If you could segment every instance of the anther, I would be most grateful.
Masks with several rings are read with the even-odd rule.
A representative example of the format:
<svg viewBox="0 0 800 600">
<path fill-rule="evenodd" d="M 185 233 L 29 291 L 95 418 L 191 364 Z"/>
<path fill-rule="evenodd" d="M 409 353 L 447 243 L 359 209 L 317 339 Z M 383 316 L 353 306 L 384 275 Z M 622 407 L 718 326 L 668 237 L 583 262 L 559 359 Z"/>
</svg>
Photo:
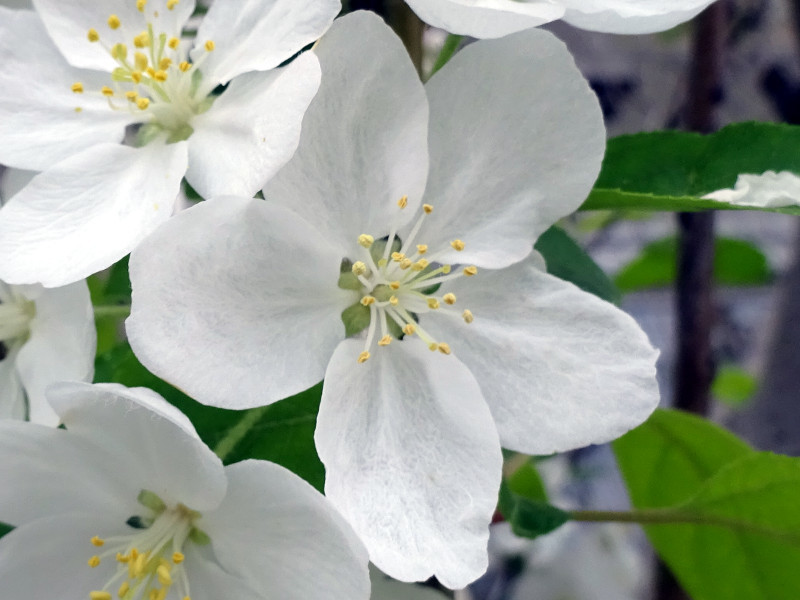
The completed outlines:
<svg viewBox="0 0 800 600">
<path fill-rule="evenodd" d="M 359 356 L 357 360 L 358 363 L 361 364 L 365 363 L 370 357 L 370 353 L 366 351 L 363 351 Z"/>
<path fill-rule="evenodd" d="M 416 245 L 417 251 L 420 255 L 425 254 L 428 250 L 428 246 L 424 244 Z"/>
<path fill-rule="evenodd" d="M 389 299 L 389 303 L 393 306 L 397 306 L 399 304 L 399 300 L 396 296 L 392 295 Z"/>
<path fill-rule="evenodd" d="M 168 10 L 172 10 L 179 4 L 179 0 L 168 0 L 167 4 L 167 8 Z"/>
<path fill-rule="evenodd" d="M 103 591 L 91 591 L 89 595 L 90 600 L 112 600 L 112 596 L 109 592 Z"/>
<path fill-rule="evenodd" d="M 353 264 L 351 269 L 353 274 L 357 276 L 364 275 L 367 271 L 367 267 L 365 263 L 361 261 L 358 261 Z"/>
<path fill-rule="evenodd" d="M 82 93 L 84 92 L 84 88 L 82 83 L 80 82 L 75 82 L 71 87 L 72 92 L 77 93 Z"/>
<path fill-rule="evenodd" d="M 399 281 L 391 281 L 389 285 L 391 289 L 396 290 L 398 290 L 399 289 L 401 284 L 400 283 Z"/>
<path fill-rule="evenodd" d="M 120 598 L 124 598 L 129 591 L 130 589 L 130 584 L 126 581 L 121 584 L 118 590 L 118 595 Z"/>
<path fill-rule="evenodd" d="M 185 557 L 183 553 L 179 552 L 174 552 L 172 556 L 172 560 L 174 564 L 181 564 L 185 559 Z"/>
<path fill-rule="evenodd" d="M 160 60 L 159 64 L 159 68 L 162 70 L 166 70 L 167 69 L 171 66 L 172 62 L 173 61 L 169 58 L 165 57 Z"/>
<path fill-rule="evenodd" d="M 92 545 L 96 546 L 97 547 L 102 547 L 105 543 L 105 541 L 101 538 L 100 537 L 95 535 L 96 536 L 92 537 L 90 541 L 91 541 Z"/>
<path fill-rule="evenodd" d="M 460 239 L 456 239 L 449 243 L 450 244 L 452 248 L 459 252 L 463 251 L 465 247 L 465 243 L 461 240 Z"/>
<path fill-rule="evenodd" d="M 134 83 L 140 83 L 142 79 L 142 73 L 139 71 L 135 71 L 131 73 L 131 78 Z"/>
<path fill-rule="evenodd" d="M 426 215 L 427 214 L 431 214 L 433 211 L 433 206 L 429 204 L 423 204 L 422 208 Z"/>
<path fill-rule="evenodd" d="M 145 69 L 145 71 L 151 78 L 155 78 L 156 73 L 155 69 L 149 66 Z"/>
<path fill-rule="evenodd" d="M 420 259 L 411 266 L 412 270 L 417 271 L 422 271 L 429 266 L 429 262 L 425 259 Z"/>
<path fill-rule="evenodd" d="M 125 94 L 126 98 L 131 102 L 135 102 L 138 98 L 138 94 L 134 91 L 127 91 Z"/>
<path fill-rule="evenodd" d="M 164 70 L 159 70 L 155 72 L 153 76 L 156 80 L 161 82 L 166 81 L 168 76 L 166 71 Z"/>
<path fill-rule="evenodd" d="M 477 267 L 473 266 L 469 266 L 465 267 L 463 271 L 464 275 L 468 276 L 472 276 L 476 275 L 478 271 Z"/>
<path fill-rule="evenodd" d="M 144 12 L 144 9 L 147 3 L 147 0 L 137 0 L 136 5 L 137 10 L 141 11 L 139 12 Z"/>
<path fill-rule="evenodd" d="M 110 15 L 107 21 L 109 27 L 113 30 L 115 30 L 119 28 L 121 24 L 120 20 L 118 16 L 114 14 L 113 14 L 111 15 Z"/>
<path fill-rule="evenodd" d="M 414 262 L 407 258 L 405 258 L 400 261 L 399 265 L 402 270 L 405 270 L 411 267 L 413 263 Z"/>
<path fill-rule="evenodd" d="M 91 28 L 90 30 L 89 28 L 87 35 L 87 39 L 91 42 L 95 42 L 99 41 L 100 37 L 98 32 L 93 28 Z"/>
<path fill-rule="evenodd" d="M 449 345 L 446 343 L 439 343 L 438 345 L 438 349 L 442 354 L 449 355 L 451 354 L 451 350 Z"/>
<path fill-rule="evenodd" d="M 364 306 L 369 306 L 373 304 L 376 300 L 373 296 L 368 295 L 361 298 L 360 303 Z"/>
<path fill-rule="evenodd" d="M 407 335 L 413 335 L 416 331 L 416 326 L 410 323 L 405 325 L 402 329 L 403 333 Z"/>
<path fill-rule="evenodd" d="M 112 47 L 110 51 L 111 56 L 116 60 L 125 60 L 127 56 L 127 48 L 125 44 L 120 43 L 116 43 Z"/>
<path fill-rule="evenodd" d="M 433 342 L 429 344 L 428 345 L 428 349 L 435 352 L 437 349 L 438 351 L 439 346 L 437 343 Z"/>
<path fill-rule="evenodd" d="M 387 335 L 383 336 L 378 342 L 379 347 L 380 346 L 386 346 L 390 344 L 392 340 L 391 336 L 387 334 Z"/>
<path fill-rule="evenodd" d="M 427 305 L 430 309 L 434 310 L 439 309 L 440 305 L 439 301 L 435 298 L 428 298 L 427 301 Z"/>
<path fill-rule="evenodd" d="M 399 208 L 404 209 L 407 205 L 408 201 L 408 197 L 405 195 L 398 200 L 397 204 Z"/>
<path fill-rule="evenodd" d="M 400 262 L 407 257 L 403 253 L 397 252 L 393 252 L 391 255 L 392 260 L 396 262 Z"/>
<path fill-rule="evenodd" d="M 206 51 L 210 52 L 214 50 L 215 48 L 215 43 L 211 40 L 209 40 L 205 42 L 204 46 L 206 50 Z"/>
<path fill-rule="evenodd" d="M 162 586 L 168 586 L 172 584 L 172 578 L 168 567 L 162 564 L 156 570 L 157 577 Z"/>
<path fill-rule="evenodd" d="M 101 93 L 105 96 L 110 97 L 114 95 L 114 93 L 113 89 L 107 86 L 103 86 L 101 89 Z"/>
<path fill-rule="evenodd" d="M 140 52 L 136 52 L 134 55 L 134 64 L 135 68 L 139 71 L 143 71 L 147 68 L 149 63 L 148 58 L 144 53 Z"/>
<path fill-rule="evenodd" d="M 187 62 L 189 61 L 184 61 L 179 64 L 179 69 L 183 72 L 187 72 L 191 67 L 191 63 Z"/>
<path fill-rule="evenodd" d="M 124 554 L 117 552 L 116 557 L 117 562 L 122 563 L 124 564 L 129 562 L 131 558 L 130 557 L 129 555 L 122 555 Z"/>
<path fill-rule="evenodd" d="M 465 309 L 462 314 L 462 317 L 467 324 L 472 323 L 474 319 L 473 313 L 469 310 Z"/>
<path fill-rule="evenodd" d="M 178 48 L 180 42 L 179 38 L 175 37 L 172 37 L 168 42 L 168 44 L 167 45 L 173 50 Z"/>
<path fill-rule="evenodd" d="M 443 274 L 447 275 L 448 274 L 451 272 L 451 265 L 443 265 L 441 268 Z"/>
<path fill-rule="evenodd" d="M 88 566 L 92 568 L 95 568 L 100 565 L 101 561 L 101 560 L 98 556 L 94 555 L 87 561 Z"/>
<path fill-rule="evenodd" d="M 452 293 L 448 293 L 443 296 L 443 300 L 446 304 L 451 305 L 455 304 L 456 300 L 456 296 Z"/>
<path fill-rule="evenodd" d="M 144 48 L 148 46 L 150 41 L 149 34 L 145 31 L 144 31 L 134 37 L 134 45 L 138 48 Z"/>
<path fill-rule="evenodd" d="M 136 101 L 137 107 L 141 110 L 146 110 L 150 104 L 150 100 L 147 98 L 138 98 Z"/>
<path fill-rule="evenodd" d="M 373 245 L 374 241 L 374 237 L 368 234 L 361 234 L 358 238 L 358 242 L 361 246 L 365 248 L 369 248 Z"/>
</svg>

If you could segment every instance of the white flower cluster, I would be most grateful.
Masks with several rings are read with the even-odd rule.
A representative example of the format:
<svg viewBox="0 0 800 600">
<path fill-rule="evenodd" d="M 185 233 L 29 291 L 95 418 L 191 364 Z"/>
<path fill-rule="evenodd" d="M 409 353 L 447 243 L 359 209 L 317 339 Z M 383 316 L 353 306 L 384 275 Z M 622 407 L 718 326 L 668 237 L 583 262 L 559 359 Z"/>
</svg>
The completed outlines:
<svg viewBox="0 0 800 600">
<path fill-rule="evenodd" d="M 38 173 L 0 209 L 0 352 L 0 418 L 0 464 L 0 520 L 17 528 L 0 540 L 0 596 L 76 600 L 360 599 L 370 597 L 367 558 L 396 580 L 420 581 L 434 575 L 447 587 L 462 588 L 486 571 L 488 530 L 501 480 L 502 447 L 529 454 L 547 454 L 611 440 L 644 421 L 657 404 L 656 352 L 633 320 L 615 307 L 549 274 L 532 245 L 544 230 L 579 207 L 598 176 L 606 136 L 597 100 L 561 41 L 533 26 L 560 18 L 586 29 L 630 33 L 664 29 L 693 16 L 712 0 L 407 0 L 412 9 L 433 26 L 486 39 L 465 47 L 424 86 L 392 31 L 370 12 L 337 16 L 339 0 L 216 0 L 193 33 L 186 28 L 195 0 L 33 0 L 34 10 L 0 9 L 0 164 Z M 131 346 L 146 367 L 206 405 L 240 409 L 271 404 L 325 380 L 314 441 L 326 469 L 325 498 L 283 467 L 255 459 L 223 467 L 184 415 L 150 390 L 90 382 L 96 340 L 86 278 L 130 253 L 133 305 L 126 327 Z M 172 216 L 184 180 L 206 201 Z"/>
</svg>

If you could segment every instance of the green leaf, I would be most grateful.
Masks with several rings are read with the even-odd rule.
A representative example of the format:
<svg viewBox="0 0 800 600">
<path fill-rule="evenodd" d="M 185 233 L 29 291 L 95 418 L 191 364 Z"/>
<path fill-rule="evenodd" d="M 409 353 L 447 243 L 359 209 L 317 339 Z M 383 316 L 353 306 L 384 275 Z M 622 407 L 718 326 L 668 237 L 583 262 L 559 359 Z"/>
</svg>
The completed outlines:
<svg viewBox="0 0 800 600">
<path fill-rule="evenodd" d="M 758 388 L 758 381 L 753 375 L 733 365 L 723 365 L 718 370 L 712 385 L 711 391 L 716 398 L 734 407 L 740 407 L 748 402 L 755 394 Z"/>
<path fill-rule="evenodd" d="M 529 459 L 501 483 L 499 496 L 498 509 L 511 526 L 514 533 L 520 537 L 533 538 L 553 531 L 568 521 L 570 517 L 568 513 L 548 503 L 545 488 L 537 470 L 533 459 Z"/>
<path fill-rule="evenodd" d="M 601 172 L 594 189 L 583 206 L 582 210 L 613 209 L 629 209 L 697 211 L 710 209 L 761 210 L 800 215 L 800 207 L 769 209 L 736 206 L 711 200 L 701 200 L 701 196 L 717 190 L 733 187 L 739 174 L 745 173 L 760 174 L 767 170 L 800 172 L 800 127 L 782 124 L 749 122 L 732 124 L 713 134 L 706 135 L 674 131 L 662 131 L 623 136 L 609 140 Z"/>
<path fill-rule="evenodd" d="M 728 238 L 717 238 L 715 241 L 714 276 L 716 282 L 721 285 L 738 286 L 765 285 L 771 281 L 772 275 L 765 255 L 755 245 L 746 241 Z M 655 241 L 645 246 L 639 256 L 621 269 L 614 278 L 615 285 L 624 293 L 650 288 L 669 286 L 676 280 L 677 244 L 676 238 L 670 237 Z"/>
<path fill-rule="evenodd" d="M 10 532 L 14 529 L 14 527 L 1 522 L 0 523 L 0 538 L 1 538 Z"/>
<path fill-rule="evenodd" d="M 157 392 L 187 415 L 206 444 L 216 450 L 221 444 L 225 450 L 224 462 L 228 464 L 249 458 L 268 460 L 275 462 L 291 470 L 319 489 L 324 486 L 324 468 L 316 453 L 313 436 L 321 393 L 321 384 L 295 396 L 265 407 L 241 411 L 227 410 L 202 405 L 149 372 L 137 359 L 128 344 L 123 344 L 96 359 L 95 382 L 116 382 L 131 387 L 147 387 Z"/>
<path fill-rule="evenodd" d="M 554 226 L 541 235 L 535 245 L 535 249 L 543 255 L 549 273 L 574 284 L 584 290 L 612 303 L 618 304 L 620 299 L 620 293 L 602 270 L 580 246 L 561 229 Z"/>
</svg>

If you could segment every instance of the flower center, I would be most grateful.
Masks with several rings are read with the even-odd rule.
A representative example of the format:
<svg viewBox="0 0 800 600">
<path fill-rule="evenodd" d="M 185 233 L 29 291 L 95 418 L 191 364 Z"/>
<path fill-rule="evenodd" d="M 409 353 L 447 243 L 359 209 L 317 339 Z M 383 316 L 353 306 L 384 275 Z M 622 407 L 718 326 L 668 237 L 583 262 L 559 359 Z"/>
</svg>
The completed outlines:
<svg viewBox="0 0 800 600">
<path fill-rule="evenodd" d="M 181 504 L 169 508 L 153 491 L 141 490 L 138 501 L 149 510 L 152 516 L 145 518 L 138 516 L 132 517 L 126 522 L 137 531 L 133 534 L 105 539 L 95 535 L 90 541 L 95 548 L 105 548 L 104 553 L 92 555 L 88 560 L 89 567 L 97 568 L 105 558 L 113 557 L 117 564 L 116 572 L 101 589 L 89 592 L 89 600 L 113 600 L 112 590 L 116 588 L 117 597 L 122 600 L 164 600 L 174 586 L 183 600 L 191 600 L 188 580 L 184 566 L 184 545 L 190 541 L 200 545 L 208 544 L 210 540 L 207 535 L 195 526 L 195 522 L 201 518 L 200 514 Z"/>
<path fill-rule="evenodd" d="M 206 111 L 215 99 L 210 94 L 211 90 L 202 86 L 202 75 L 198 68 L 215 46 L 212 40 L 204 42 L 205 53 L 195 63 L 189 62 L 189 44 L 163 31 L 163 23 L 159 11 L 148 9 L 146 0 L 135 0 L 137 9 L 148 17 L 145 29 L 125 40 L 120 34 L 123 24 L 116 14 L 109 15 L 106 26 L 110 30 L 102 37 L 96 28 L 89 29 L 87 36 L 89 42 L 102 45 L 118 65 L 111 73 L 110 84 L 94 91 L 86 91 L 82 82 L 75 82 L 71 89 L 75 94 L 94 93 L 106 97 L 111 110 L 124 110 L 136 115 L 138 121 L 147 123 L 140 133 L 139 140 L 143 145 L 165 132 L 169 143 L 187 139 L 193 132 L 191 121 L 194 116 Z M 179 0 L 167 0 L 166 7 L 170 12 L 179 4 Z"/>
<path fill-rule="evenodd" d="M 17 297 L 8 302 L 0 303 L 0 347 L 10 346 L 15 341 L 20 338 L 24 338 L 29 332 L 30 323 L 36 314 L 36 307 L 34 302 L 20 297 Z M 4 359 L 4 355 L 0 355 L 0 360 Z"/>
<path fill-rule="evenodd" d="M 341 276 L 339 286 L 359 291 L 362 295 L 360 301 L 344 311 L 343 317 L 349 336 L 367 329 L 364 349 L 356 360 L 362 364 L 369 359 L 374 345 L 387 346 L 396 338 L 417 335 L 427 344 L 430 350 L 449 355 L 452 351 L 447 343 L 434 338 L 420 325 L 421 315 L 426 313 L 455 311 L 456 297 L 453 293 L 438 294 L 442 283 L 461 277 L 477 275 L 476 266 L 456 267 L 436 261 L 444 252 L 447 246 L 431 250 L 427 244 L 415 244 L 415 240 L 426 217 L 433 212 L 433 205 L 423 204 L 421 214 L 405 241 L 401 243 L 394 228 L 387 239 L 377 241 L 369 234 L 359 235 L 358 242 L 363 249 L 361 260 L 355 262 L 343 261 L 350 269 Z M 449 243 L 450 248 L 460 252 L 465 248 L 464 242 L 457 238 Z M 474 320 L 472 312 L 466 309 L 460 313 L 465 322 L 470 323 Z M 401 210 L 407 206 L 407 198 L 403 197 L 397 202 Z"/>
</svg>

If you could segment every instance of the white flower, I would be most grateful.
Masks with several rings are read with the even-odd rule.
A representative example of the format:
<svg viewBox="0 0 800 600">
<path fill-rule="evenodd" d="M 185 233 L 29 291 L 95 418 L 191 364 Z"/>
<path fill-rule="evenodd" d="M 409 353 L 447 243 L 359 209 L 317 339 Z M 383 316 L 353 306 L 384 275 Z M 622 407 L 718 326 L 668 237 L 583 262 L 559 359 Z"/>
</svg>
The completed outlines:
<svg viewBox="0 0 800 600">
<path fill-rule="evenodd" d="M 46 289 L 39 286 L 11 286 L 0 281 L 0 418 L 28 418 L 33 422 L 53 426 L 59 421 L 44 397 L 45 388 L 53 382 L 63 380 L 88 381 L 92 380 L 96 341 L 96 332 L 92 307 L 86 282 L 82 281 L 60 288 Z"/>
<path fill-rule="evenodd" d="M 319 64 L 312 53 L 303 53 L 285 68 L 276 68 L 325 31 L 340 8 L 339 0 L 221 0 L 212 5 L 193 39 L 181 38 L 182 28 L 194 9 L 194 0 L 36 0 L 36 12 L 0 10 L 0 164 L 43 172 L 5 206 L 0 216 L 0 278 L 12 283 L 42 283 L 50 288 L 72 282 L 108 266 L 129 252 L 142 238 L 169 217 L 183 177 L 205 198 L 224 192 L 251 196 L 287 161 L 297 145 L 302 116 L 319 83 Z M 134 146 L 120 144 L 130 125 L 140 125 Z M 220 84 L 228 85 L 220 95 L 214 93 Z"/>
<path fill-rule="evenodd" d="M 462 587 L 485 571 L 487 528 L 497 500 L 502 445 L 528 453 L 548 453 L 612 439 L 645 419 L 657 403 L 653 349 L 632 319 L 612 306 L 544 272 L 531 244 L 550 224 L 580 206 L 599 171 L 605 134 L 597 101 L 561 42 L 539 29 L 468 46 L 423 88 L 400 41 L 373 15 L 358 13 L 339 19 L 316 47 L 324 72 L 321 89 L 307 112 L 298 152 L 264 190 L 267 201 L 230 197 L 211 200 L 178 215 L 141 245 L 132 256 L 133 311 L 127 325 L 132 347 L 148 367 L 205 403 L 239 408 L 275 402 L 325 379 L 315 438 L 326 472 L 326 494 L 354 525 L 379 569 L 402 581 L 424 580 L 434 573 L 447 587 Z M 343 310 L 353 334 L 346 340 Z"/>
<path fill-rule="evenodd" d="M 734 188 L 719 190 L 708 194 L 702 197 L 735 205 L 762 208 L 772 208 L 796 206 L 800 206 L 800 176 L 788 171 L 777 172 L 767 171 L 759 175 L 755 174 L 742 174 L 738 176 Z"/>
<path fill-rule="evenodd" d="M 286 469 L 268 462 L 251 460 L 225 467 L 199 438 L 186 417 L 150 390 L 109 384 L 56 383 L 47 394 L 67 431 L 14 421 L 0 421 L 0 520 L 18 527 L 0 540 L 0 573 L 4 597 L 76 600 L 182 600 L 250 600 L 365 599 L 370 597 L 366 553 L 348 526 L 316 490 Z"/>
<path fill-rule="evenodd" d="M 468 35 L 481 38 L 494 38 L 560 19 L 582 29 L 621 34 L 641 34 L 666 30 L 692 18 L 715 0 L 405 0 L 421 19 L 432 25 L 453 33 Z"/>
</svg>

